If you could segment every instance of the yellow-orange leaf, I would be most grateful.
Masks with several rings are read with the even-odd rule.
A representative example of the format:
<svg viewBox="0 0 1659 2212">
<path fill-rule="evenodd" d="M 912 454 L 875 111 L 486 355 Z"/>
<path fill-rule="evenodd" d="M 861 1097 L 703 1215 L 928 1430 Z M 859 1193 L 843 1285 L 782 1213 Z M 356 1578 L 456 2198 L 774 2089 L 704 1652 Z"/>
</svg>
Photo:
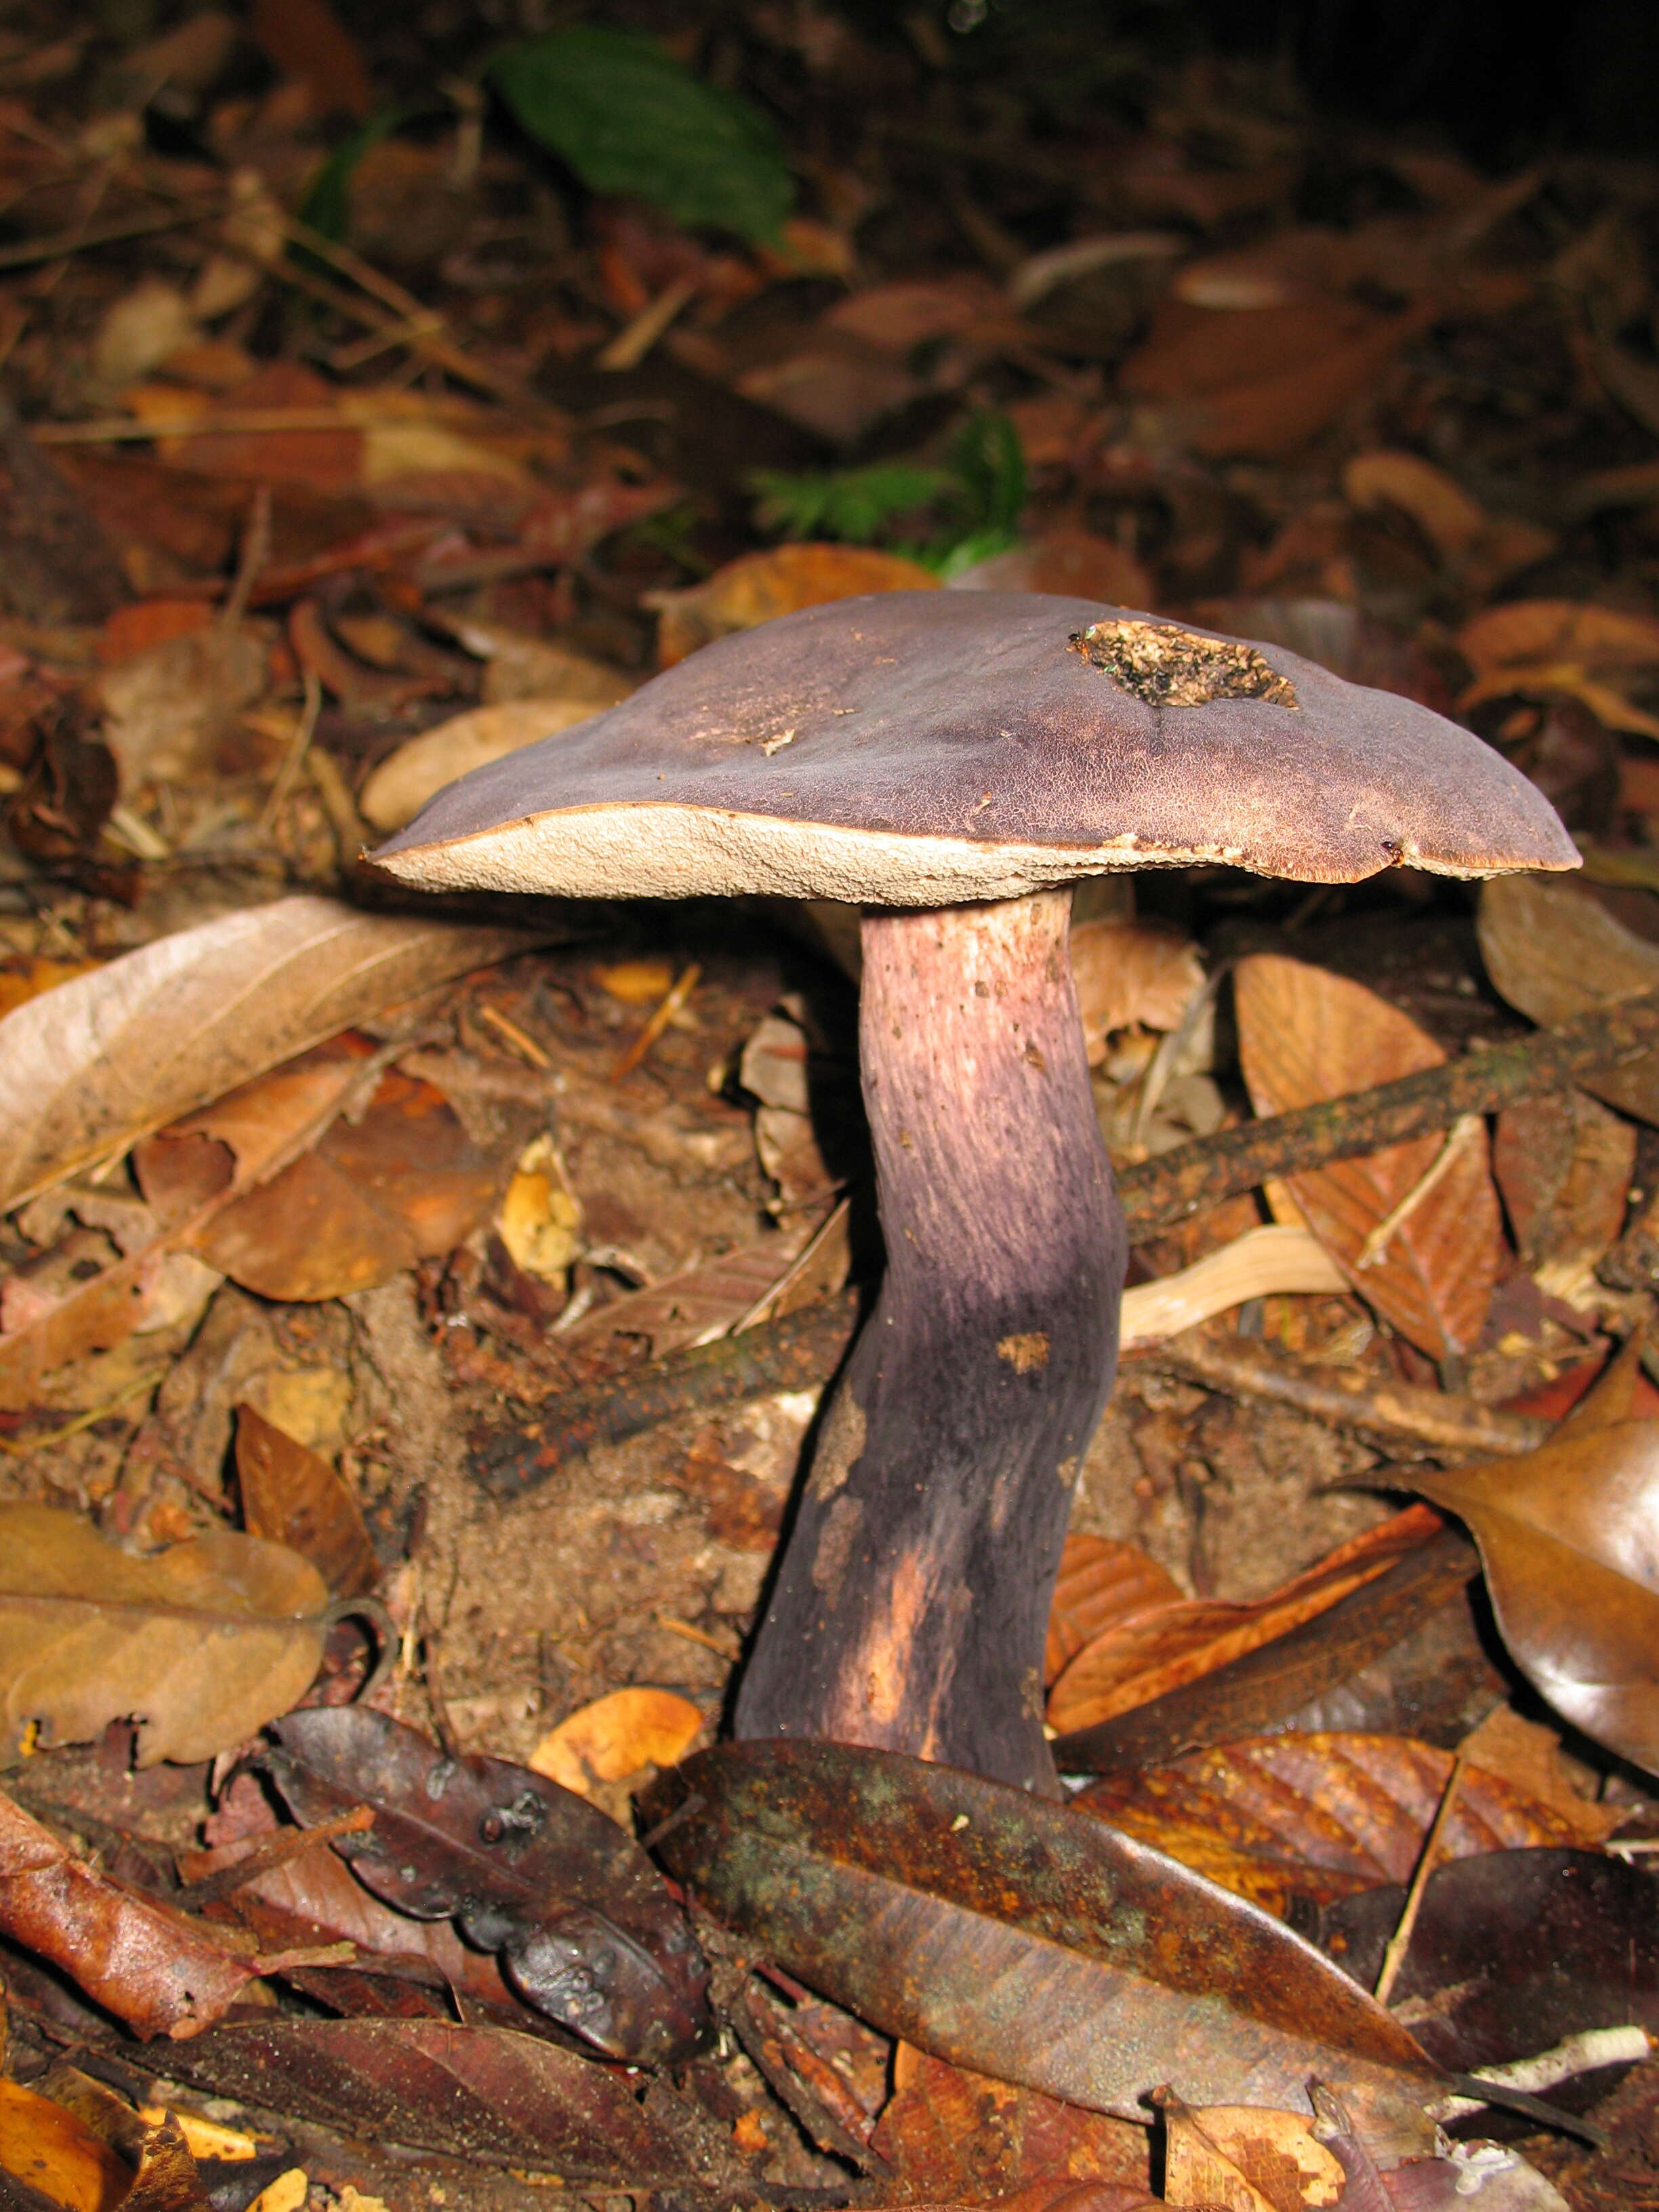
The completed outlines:
<svg viewBox="0 0 1659 2212">
<path fill-rule="evenodd" d="M 670 1766 L 686 1755 L 704 1725 L 704 1715 L 696 1705 L 670 1691 L 635 1686 L 610 1693 L 573 1713 L 540 1741 L 526 1762 L 533 1770 L 579 1793 L 590 1796 L 597 1784 L 617 1781 L 647 1765 Z"/>
</svg>

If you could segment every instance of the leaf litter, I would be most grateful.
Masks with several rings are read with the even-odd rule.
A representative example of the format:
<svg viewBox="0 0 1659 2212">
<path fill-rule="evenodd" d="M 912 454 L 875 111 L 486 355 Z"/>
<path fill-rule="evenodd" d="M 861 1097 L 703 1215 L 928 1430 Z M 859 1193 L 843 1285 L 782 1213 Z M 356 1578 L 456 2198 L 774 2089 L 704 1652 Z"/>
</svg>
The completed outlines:
<svg viewBox="0 0 1659 2212">
<path fill-rule="evenodd" d="M 1300 1105 L 1364 1131 L 1355 1093 L 1413 1071 L 1465 1080 L 1528 1025 L 1590 1019 L 1656 988 L 1659 622 L 1639 168 L 1528 141 L 1526 167 L 1346 118 L 1334 144 L 1328 87 L 1259 70 L 1194 25 L 1187 60 L 1058 43 L 994 11 L 900 33 L 757 7 L 715 38 L 649 9 L 629 31 L 349 28 L 327 5 L 183 18 L 143 51 L 25 12 L 0 52 L 7 77 L 0 337 L 16 410 L 0 420 L 0 1513 L 46 1516 L 82 1543 L 62 1593 L 40 1589 L 35 1522 L 14 1521 L 0 1572 L 18 1883 L 3 1912 L 9 2071 L 138 2176 L 127 2201 L 196 2203 L 193 2099 L 241 2099 L 282 2202 L 425 2207 L 431 2186 L 507 2211 L 515 2166 L 587 2185 L 1103 2211 L 1219 2191 L 1230 2203 L 1559 2202 L 1513 2152 L 1479 2148 L 1395 2167 L 1340 2072 L 1238 2117 L 1206 2095 L 1255 2029 L 1211 2027 L 1119 2119 L 892 2036 L 867 1960 L 820 1968 L 864 2022 L 793 1979 L 798 1929 L 708 1917 L 732 1868 L 722 1844 L 689 1905 L 728 2038 L 693 2048 L 682 1983 L 671 2072 L 624 2075 L 568 2036 L 582 1974 L 645 2039 L 683 1911 L 629 1840 L 630 1795 L 715 1739 L 830 1367 L 878 1268 L 852 1048 L 853 916 L 799 911 L 394 909 L 358 865 L 448 775 L 574 725 L 714 637 L 869 589 L 1020 589 L 1102 601 L 1121 652 L 1141 610 L 1188 635 L 1218 626 L 1456 713 L 1533 775 L 1586 857 L 1582 878 L 1466 892 L 1405 870 L 1367 887 L 1255 884 L 1223 869 L 1101 886 L 1079 902 L 1073 963 L 1103 1126 L 1121 1169 L 1194 1143 L 1200 1202 L 1139 1228 L 1123 1378 L 1079 1472 L 1050 1644 L 1054 1725 L 1121 1823 L 1188 1848 L 1353 1964 L 1391 1932 L 1455 1749 L 1484 1713 L 1572 1725 L 1553 1762 L 1487 1720 L 1449 1808 L 1399 1989 L 1440 2065 L 1642 2014 L 1643 1989 L 1609 1964 L 1641 1924 L 1656 1811 L 1644 1550 L 1651 1401 L 1631 1385 L 1652 1314 L 1654 1054 L 1610 1050 L 1391 1146 L 1291 1150 L 1204 1200 L 1229 1127 Z M 374 1894 L 346 1855 L 403 1818 L 575 1787 L 561 1919 L 483 1879 L 503 1856 L 454 1816 L 412 1856 L 436 1885 Z M 1020 1807 L 1006 1830 L 1018 1871 L 983 1926 L 946 1894 L 908 2033 L 940 2043 L 940 1997 L 998 1926 L 1024 1925 L 1055 1808 Z M 1531 2138 L 1576 2209 L 1654 2191 L 1640 2067 L 1604 2106 L 1616 2141 L 1571 2165 Z M 355 1761 L 306 1809 L 225 1764 L 392 1730 L 398 1778 L 373 1802 Z M 1491 1994 L 1474 1946 L 1524 1966 L 1537 1899 L 1567 1894 L 1549 1990 Z M 131 2034 L 165 2033 L 173 2119 L 142 2118 Z M 875 1814 L 827 1825 L 811 1880 L 837 1896 Z M 385 1609 L 388 1668 L 330 1595 Z M 476 1486 L 469 1469 L 538 1459 L 536 1484 Z M 1504 2017 L 1504 2034 L 1435 2044 L 1436 2022 Z M 1625 1346 L 1589 1426 L 1560 1419 Z M 708 1805 L 653 1844 L 661 1863 L 714 1821 Z M 63 2036 L 132 2100 L 58 2062 Z"/>
</svg>

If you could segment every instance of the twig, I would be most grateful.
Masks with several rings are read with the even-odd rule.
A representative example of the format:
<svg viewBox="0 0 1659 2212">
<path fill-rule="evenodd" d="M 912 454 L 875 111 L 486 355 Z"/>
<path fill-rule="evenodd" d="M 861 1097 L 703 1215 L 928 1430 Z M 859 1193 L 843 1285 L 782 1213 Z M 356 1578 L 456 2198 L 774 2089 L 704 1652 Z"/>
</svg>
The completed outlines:
<svg viewBox="0 0 1659 2212">
<path fill-rule="evenodd" d="M 550 1069 L 555 1063 L 545 1049 L 501 1010 L 486 1002 L 480 1004 L 477 1010 L 480 1018 L 487 1023 L 531 1066 L 542 1070 Z"/>
<path fill-rule="evenodd" d="M 670 283 L 640 311 L 595 356 L 594 366 L 604 371 L 623 372 L 637 367 L 697 291 L 696 279 L 684 275 Z"/>
<path fill-rule="evenodd" d="M 1508 1413 L 1465 1396 L 1377 1378 L 1352 1370 L 1323 1368 L 1294 1360 L 1254 1340 L 1189 1329 L 1138 1356 L 1137 1364 L 1168 1372 L 1228 1395 L 1255 1398 L 1286 1407 L 1340 1428 L 1360 1431 L 1395 1445 L 1409 1444 L 1422 1451 L 1467 1458 L 1516 1457 L 1541 1445 L 1552 1432 L 1552 1424 L 1531 1417 Z"/>
<path fill-rule="evenodd" d="M 702 975 L 702 964 L 693 962 L 687 966 L 649 1018 L 639 1035 L 617 1060 L 611 1072 L 611 1082 L 619 1083 L 637 1069 L 691 994 Z"/>
<path fill-rule="evenodd" d="M 851 1338 L 858 1309 L 856 1294 L 848 1291 L 795 1310 L 776 1321 L 654 1362 L 628 1374 L 561 1395 L 543 1408 L 543 1417 L 507 1431 L 486 1431 L 475 1439 L 471 1455 L 472 1470 L 484 1488 L 501 1499 L 526 1494 L 597 1447 L 622 1441 L 690 1411 L 740 1402 L 770 1392 L 816 1387 L 834 1372 Z"/>
<path fill-rule="evenodd" d="M 210 218 L 221 210 L 216 204 L 213 207 L 171 210 L 106 226 L 98 230 L 74 228 L 0 248 L 0 270 L 29 267 L 69 258 L 97 246 L 185 227 Z"/>
<path fill-rule="evenodd" d="M 1455 1806 L 1469 1755 L 1467 1742 L 1457 1749 L 1434 1818 L 1425 1841 L 1398 1923 L 1385 1949 L 1374 1993 L 1378 2004 L 1387 2005 L 1404 1963 L 1443 1836 Z"/>
<path fill-rule="evenodd" d="M 272 542 L 271 498 L 270 483 L 261 483 L 254 491 L 240 543 L 236 577 L 217 618 L 222 628 L 228 629 L 239 624 L 246 614 L 254 587 L 270 560 Z"/>
<path fill-rule="evenodd" d="M 1416 1075 L 1193 1141 L 1122 1172 L 1120 1188 L 1133 1237 L 1170 1227 L 1269 1179 L 1340 1159 L 1362 1156 L 1448 1127 L 1465 1115 L 1484 1115 L 1659 1051 L 1659 992 L 1614 1001 L 1552 1030 L 1464 1056 Z"/>
<path fill-rule="evenodd" d="M 290 742 L 258 821 L 257 829 L 261 836 L 269 832 L 290 792 L 308 753 L 320 712 L 323 691 L 319 677 L 309 668 L 304 672 L 302 705 Z"/>
<path fill-rule="evenodd" d="M 363 1832 L 373 1826 L 374 1815 L 369 1805 L 361 1803 L 303 1828 L 283 1830 L 258 1844 L 241 1858 L 183 1887 L 171 1901 L 182 1910 L 197 1912 L 266 1875 L 286 1865 L 309 1849 L 342 1835 Z"/>
</svg>

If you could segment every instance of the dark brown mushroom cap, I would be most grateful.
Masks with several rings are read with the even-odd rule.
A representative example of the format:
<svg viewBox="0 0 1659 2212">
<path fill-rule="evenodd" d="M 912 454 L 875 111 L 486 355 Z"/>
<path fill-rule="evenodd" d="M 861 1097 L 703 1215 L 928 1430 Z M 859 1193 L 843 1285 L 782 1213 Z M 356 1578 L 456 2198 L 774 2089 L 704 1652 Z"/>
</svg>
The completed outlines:
<svg viewBox="0 0 1659 2212">
<path fill-rule="evenodd" d="M 1350 684 L 1278 646 L 1255 646 L 1264 689 L 1294 690 L 1294 706 L 1257 696 L 1216 696 L 1200 705 L 1147 704 L 1072 642 L 1091 624 L 1127 623 L 1140 642 L 1228 641 L 1078 599 L 1026 593 L 890 593 L 828 603 L 714 643 L 593 720 L 480 768 L 447 788 L 374 857 L 417 884 L 619 896 L 775 892 L 898 906 L 988 899 L 1115 868 L 1213 861 L 1309 883 L 1356 881 L 1397 862 L 1465 877 L 1577 865 L 1577 854 L 1549 805 L 1526 779 L 1478 738 L 1411 701 Z"/>
</svg>

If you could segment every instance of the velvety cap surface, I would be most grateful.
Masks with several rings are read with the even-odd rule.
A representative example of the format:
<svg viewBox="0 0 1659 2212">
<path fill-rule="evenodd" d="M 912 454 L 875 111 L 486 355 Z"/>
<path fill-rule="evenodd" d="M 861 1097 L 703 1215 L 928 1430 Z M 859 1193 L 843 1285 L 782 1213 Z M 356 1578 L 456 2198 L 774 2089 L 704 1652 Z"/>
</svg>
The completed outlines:
<svg viewBox="0 0 1659 2212">
<path fill-rule="evenodd" d="M 817 606 L 710 645 L 600 715 L 477 769 L 445 789 L 374 858 L 404 879 L 421 885 L 623 897 L 769 892 L 905 906 L 994 898 L 1109 869 L 1212 861 L 1305 882 L 1352 882 L 1396 863 L 1465 876 L 1576 866 L 1577 854 L 1548 803 L 1520 773 L 1469 732 L 1398 696 L 1352 685 L 1276 645 L 1240 649 L 1211 634 L 1065 597 L 950 591 L 871 596 Z M 1213 647 L 1218 684 L 1240 679 L 1262 696 L 1208 696 L 1204 658 Z M 1176 678 L 1156 665 L 1167 647 Z"/>
</svg>

